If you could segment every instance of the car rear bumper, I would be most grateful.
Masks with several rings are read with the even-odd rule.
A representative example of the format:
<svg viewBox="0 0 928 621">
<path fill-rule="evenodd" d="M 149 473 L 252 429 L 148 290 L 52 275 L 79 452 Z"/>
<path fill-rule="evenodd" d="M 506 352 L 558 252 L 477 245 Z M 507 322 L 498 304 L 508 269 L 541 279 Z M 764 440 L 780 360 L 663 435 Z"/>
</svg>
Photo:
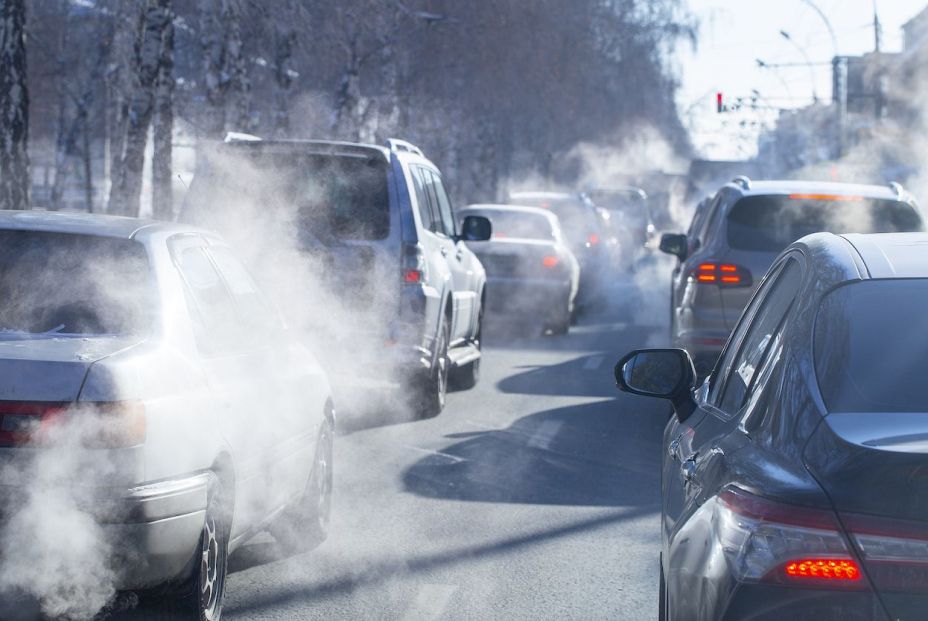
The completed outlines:
<svg viewBox="0 0 928 621">
<path fill-rule="evenodd" d="M 530 278 L 494 277 L 487 280 L 486 289 L 486 299 L 487 311 L 495 315 L 504 315 L 508 317 L 515 315 L 522 316 L 527 313 L 531 316 L 546 319 L 555 317 L 560 313 L 567 313 L 571 291 L 571 284 L 569 280 Z"/>
<path fill-rule="evenodd" d="M 889 621 L 877 596 L 868 591 L 847 591 L 789 587 L 755 584 L 741 584 L 735 590 L 721 618 L 727 621 L 807 621 Z M 678 616 L 674 610 L 673 618 L 691 618 L 684 610 Z"/>
<path fill-rule="evenodd" d="M 154 586 L 179 578 L 188 569 L 198 547 L 205 516 L 209 482 L 212 475 L 207 472 L 140 485 L 121 492 L 106 491 L 86 498 L 78 504 L 97 521 L 112 552 L 114 564 L 118 569 L 117 588 L 128 589 Z"/>
</svg>

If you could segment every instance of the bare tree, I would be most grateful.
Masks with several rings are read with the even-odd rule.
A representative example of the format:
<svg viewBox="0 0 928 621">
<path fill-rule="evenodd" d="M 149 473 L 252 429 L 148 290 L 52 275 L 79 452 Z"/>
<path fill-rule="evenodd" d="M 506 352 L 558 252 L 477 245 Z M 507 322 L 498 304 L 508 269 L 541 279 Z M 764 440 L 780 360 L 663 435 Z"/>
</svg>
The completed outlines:
<svg viewBox="0 0 928 621">
<path fill-rule="evenodd" d="M 174 121 L 174 101 L 175 79 L 173 74 L 174 64 L 174 37 L 173 14 L 171 14 L 163 30 L 157 76 L 155 83 L 153 131 L 152 186 L 152 206 L 154 219 L 173 220 L 172 171 L 172 148 Z"/>
<path fill-rule="evenodd" d="M 136 46 L 133 61 L 132 87 L 128 107 L 128 120 L 122 157 L 115 175 L 108 208 L 110 212 L 137 217 L 139 209 L 145 148 L 147 143 L 147 135 L 154 111 L 154 91 L 159 73 L 165 36 L 169 29 L 172 19 L 171 0 L 146 0 L 141 10 L 139 18 L 139 36 Z"/>
<path fill-rule="evenodd" d="M 29 107 L 29 97 L 26 76 L 26 59 L 25 36 L 26 8 L 24 0 L 3 0 L 0 4 L 0 205 L 7 209 L 28 209 L 31 180 L 28 151 Z"/>
</svg>

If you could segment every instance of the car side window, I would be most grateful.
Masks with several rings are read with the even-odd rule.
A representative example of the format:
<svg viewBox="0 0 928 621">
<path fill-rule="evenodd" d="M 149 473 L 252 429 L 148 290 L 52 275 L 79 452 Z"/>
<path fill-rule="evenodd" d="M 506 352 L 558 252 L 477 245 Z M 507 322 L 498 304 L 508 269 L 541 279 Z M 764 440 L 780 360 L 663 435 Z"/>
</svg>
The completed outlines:
<svg viewBox="0 0 928 621">
<path fill-rule="evenodd" d="M 719 219 L 719 214 L 723 211 L 724 205 L 724 197 L 721 193 L 714 198 L 708 207 L 706 216 L 703 225 L 698 234 L 697 238 L 701 246 L 706 246 L 710 234 L 714 230 Z"/>
<path fill-rule="evenodd" d="M 438 209 L 442 225 L 442 232 L 449 237 L 455 237 L 456 231 L 451 204 L 442 182 L 441 176 L 433 172 L 428 171 L 432 179 L 432 188 L 436 196 Z"/>
<path fill-rule="evenodd" d="M 785 322 L 786 316 L 798 294 L 801 281 L 801 268 L 797 261 L 789 259 L 776 279 L 770 292 L 762 302 L 750 324 L 726 379 L 719 407 L 723 412 L 734 414 L 742 407 L 757 372 Z"/>
<path fill-rule="evenodd" d="M 733 365 L 734 358 L 738 352 L 739 346 L 751 324 L 751 319 L 779 276 L 781 265 L 771 268 L 771 277 L 764 282 L 752 298 L 742 315 L 741 319 L 734 329 L 723 350 L 710 378 L 710 391 L 707 398 L 708 402 L 714 405 L 718 405 L 720 401 L 725 382 Z"/>
<path fill-rule="evenodd" d="M 228 248 L 220 246 L 211 246 L 209 251 L 233 298 L 243 325 L 243 329 L 248 333 L 245 338 L 249 335 L 257 339 L 268 334 L 273 331 L 282 329 L 282 325 L 276 311 L 258 287 L 247 270 Z"/>
<path fill-rule="evenodd" d="M 189 311 L 193 317 L 195 334 L 198 346 L 204 353 L 215 354 L 232 349 L 237 331 L 237 318 L 235 306 L 229 292 L 216 269 L 201 246 L 188 246 L 180 249 L 175 256 L 176 265 L 187 288 Z"/>
<path fill-rule="evenodd" d="M 424 229 L 431 231 L 435 231 L 435 221 L 429 193 L 426 188 L 423 176 L 424 169 L 415 165 L 410 170 L 413 181 L 417 204 L 421 222 Z"/>
</svg>

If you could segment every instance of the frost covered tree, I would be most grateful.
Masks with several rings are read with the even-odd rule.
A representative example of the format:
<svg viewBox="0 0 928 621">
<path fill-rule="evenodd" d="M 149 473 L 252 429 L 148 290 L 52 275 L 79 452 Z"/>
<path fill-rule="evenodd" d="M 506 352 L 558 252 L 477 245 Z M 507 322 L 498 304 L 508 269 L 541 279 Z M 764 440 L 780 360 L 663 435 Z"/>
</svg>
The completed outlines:
<svg viewBox="0 0 928 621">
<path fill-rule="evenodd" d="M 29 119 L 29 98 L 26 75 L 25 25 L 26 21 L 25 0 L 0 0 L 0 207 L 7 209 L 28 209 L 31 182 L 28 149 Z"/>
<path fill-rule="evenodd" d="M 169 12 L 167 21 L 163 26 L 157 75 L 155 79 L 154 94 L 152 177 L 152 202 L 153 218 L 167 220 L 173 219 L 172 182 L 173 178 L 172 165 L 172 147 L 174 123 L 174 93 L 175 89 L 174 66 L 174 34 L 173 15 Z"/>
</svg>

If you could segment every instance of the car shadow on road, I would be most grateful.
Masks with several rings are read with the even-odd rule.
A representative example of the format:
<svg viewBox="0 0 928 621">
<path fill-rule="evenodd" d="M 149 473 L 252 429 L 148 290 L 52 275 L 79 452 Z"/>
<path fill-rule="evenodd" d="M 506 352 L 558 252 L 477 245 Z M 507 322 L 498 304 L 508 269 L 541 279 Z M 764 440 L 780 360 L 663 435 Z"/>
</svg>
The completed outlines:
<svg viewBox="0 0 928 621">
<path fill-rule="evenodd" d="M 656 510 L 659 504 L 660 442 L 667 417 L 657 405 L 631 397 L 547 410 L 521 418 L 508 428 L 445 436 L 462 440 L 416 462 L 402 476 L 406 491 L 426 497 L 470 501 L 597 506 L 631 506 Z"/>
<path fill-rule="evenodd" d="M 564 396 L 613 397 L 617 395 L 613 373 L 613 364 L 619 355 L 611 353 L 590 353 L 557 364 L 541 365 L 529 365 L 517 367 L 518 372 L 499 381 L 496 386 L 501 392 L 521 394 Z"/>
</svg>

